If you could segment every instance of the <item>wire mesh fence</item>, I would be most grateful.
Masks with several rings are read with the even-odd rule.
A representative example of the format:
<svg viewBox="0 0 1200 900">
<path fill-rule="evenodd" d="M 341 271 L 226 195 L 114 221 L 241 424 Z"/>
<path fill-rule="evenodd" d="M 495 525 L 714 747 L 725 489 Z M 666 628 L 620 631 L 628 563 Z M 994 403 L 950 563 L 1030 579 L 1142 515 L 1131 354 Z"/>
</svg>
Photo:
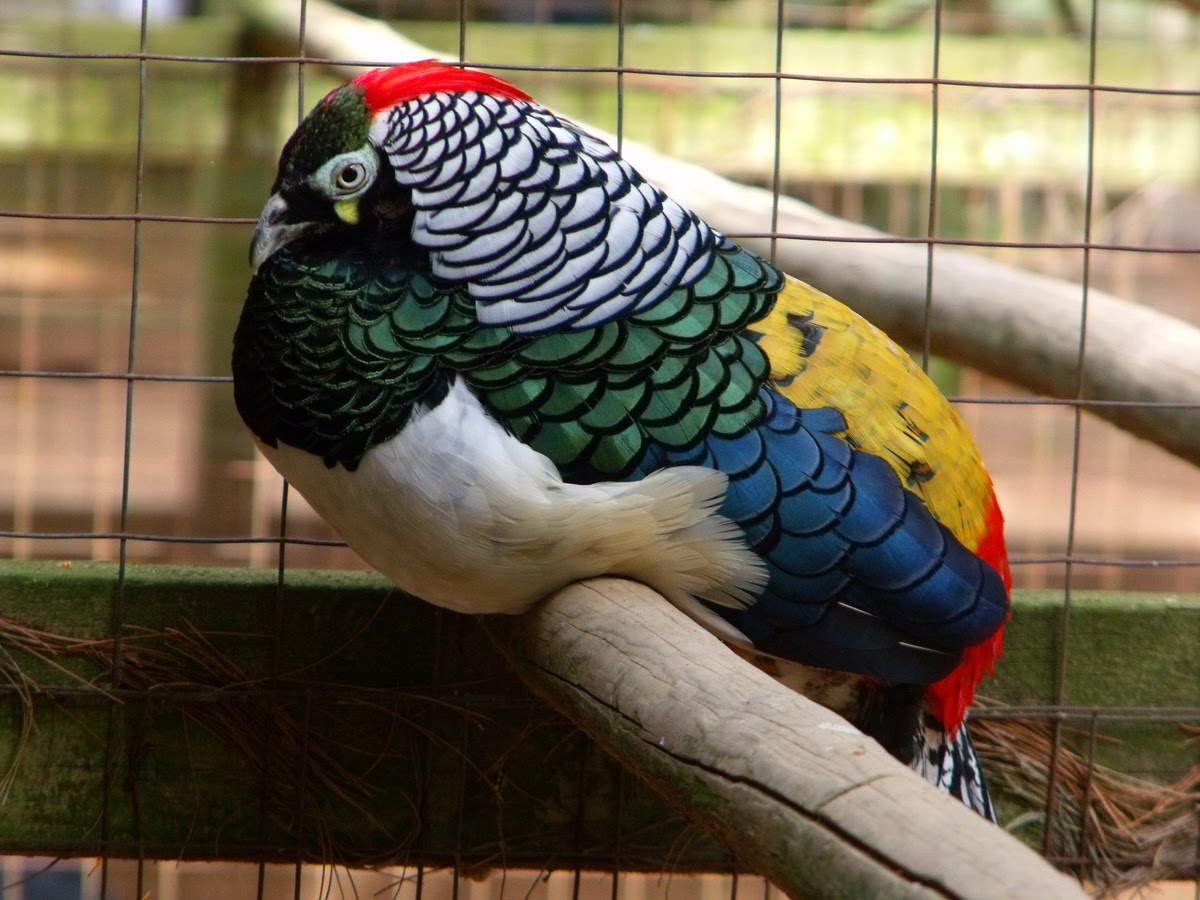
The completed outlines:
<svg viewBox="0 0 1200 900">
<path fill-rule="evenodd" d="M 1005 509 L 1016 585 L 1058 589 L 1066 602 L 1084 588 L 1194 593 L 1200 566 L 1200 469 L 1091 415 L 1106 404 L 1138 407 L 1138 400 L 1096 400 L 1079 368 L 1072 392 L 1050 399 L 941 358 L 933 336 L 935 259 L 957 248 L 1079 284 L 1078 357 L 1083 361 L 1091 295 L 1098 289 L 1133 299 L 1200 326 L 1194 286 L 1200 273 L 1200 128 L 1196 14 L 1171 3 L 1028 4 L 1016 12 L 877 4 L 822 7 L 791 2 L 462 2 L 431 22 L 419 4 L 384 0 L 358 7 L 435 49 L 500 72 L 563 113 L 712 170 L 883 229 L 891 238 L 844 237 L 865 255 L 893 240 L 925 249 L 928 265 L 924 338 L 913 350 L 955 400 L 981 445 Z M 297 0 L 293 33 L 267 35 L 244 28 L 249 2 L 195 11 L 143 0 L 119 16 L 81 18 L 91 7 L 64 4 L 50 17 L 11 5 L 0 17 L 0 80 L 9 103 L 0 116 L 0 382 L 0 460 L 0 555 L 17 559 L 114 561 L 119 566 L 110 623 L 120 633 L 126 565 L 145 562 L 272 567 L 283 586 L 291 569 L 363 566 L 249 446 L 231 403 L 227 348 L 247 277 L 244 249 L 284 136 L 337 77 L 310 52 L 307 4 Z M 1056 803 L 1065 742 L 1083 750 L 1085 779 L 1099 746 L 1139 728 L 1181 743 L 1180 726 L 1196 728 L 1200 698 L 1171 706 L 1078 707 L 1065 694 L 1073 637 L 1065 615 L 1056 652 L 1058 694 L 1039 707 L 979 711 L 980 720 L 1024 717 L 1048 743 L 1043 829 L 1046 853 L 1064 863 L 1087 861 L 1085 812 Z M 381 891 L 481 891 L 452 865 L 446 886 L 424 871 L 386 875 Z M 539 891 L 637 895 L 634 881 L 586 882 L 579 867 L 570 879 L 541 879 Z M 781 230 L 776 207 L 736 238 L 765 238 L 771 247 L 830 238 Z M 135 892 L 171 896 L 170 876 L 135 862 Z M 1166 406 L 1181 422 L 1200 413 L 1194 386 Z M 116 876 L 87 881 L 96 896 L 125 896 Z M 714 895 L 759 890 L 733 878 L 700 889 Z M 114 685 L 126 653 L 118 639 L 107 646 Z M 1127 350 L 1152 360 L 1157 349 L 1130 333 Z M 315 876 L 294 868 L 290 888 L 300 897 Z M 102 764 L 108 785 L 122 764 L 110 747 Z M 271 896 L 265 866 L 246 895 Z M 353 892 L 331 875 L 312 894 Z M 1132 771 L 1163 782 L 1180 778 L 1177 769 Z M 392 60 L 342 57 L 340 63 L 385 64 Z"/>
</svg>

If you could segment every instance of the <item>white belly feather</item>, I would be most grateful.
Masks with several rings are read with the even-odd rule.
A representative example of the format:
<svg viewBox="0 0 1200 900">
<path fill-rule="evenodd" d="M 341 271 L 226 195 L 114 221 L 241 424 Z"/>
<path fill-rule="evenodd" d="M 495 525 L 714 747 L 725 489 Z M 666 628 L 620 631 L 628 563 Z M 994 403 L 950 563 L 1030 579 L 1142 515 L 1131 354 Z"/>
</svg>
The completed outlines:
<svg viewBox="0 0 1200 900">
<path fill-rule="evenodd" d="M 603 574 L 625 575 L 648 584 L 725 638 L 746 646 L 746 639 L 694 601 L 695 596 L 730 605 L 743 605 L 765 581 L 765 569 L 732 523 L 715 513 L 726 491 L 726 476 L 709 468 L 685 467 L 666 468 L 640 481 L 576 485 L 564 483 L 551 461 L 511 436 L 491 417 L 460 380 L 435 409 L 419 408 L 399 435 L 367 452 L 356 471 L 326 467 L 319 457 L 289 446 L 259 447 L 269 460 L 367 562 L 407 591 L 435 604 L 470 613 L 520 613 L 549 593 L 573 581 Z"/>
</svg>

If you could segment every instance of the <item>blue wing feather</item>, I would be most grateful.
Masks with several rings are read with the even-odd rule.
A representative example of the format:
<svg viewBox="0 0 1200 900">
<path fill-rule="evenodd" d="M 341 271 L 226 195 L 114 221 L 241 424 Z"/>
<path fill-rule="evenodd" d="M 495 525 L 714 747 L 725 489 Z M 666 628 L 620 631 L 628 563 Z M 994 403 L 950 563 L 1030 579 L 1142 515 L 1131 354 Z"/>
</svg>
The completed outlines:
<svg viewBox="0 0 1200 900">
<path fill-rule="evenodd" d="M 756 603 L 745 609 L 712 608 L 752 641 L 759 651 L 815 665 L 848 670 L 895 682 L 930 683 L 954 669 L 962 649 L 985 639 L 1003 622 L 1007 609 L 1006 592 L 998 575 L 952 537 L 882 459 L 853 447 L 844 437 L 845 418 L 834 409 L 800 409 L 767 386 L 759 391 L 768 413 L 764 421 L 744 434 L 730 437 L 711 435 L 685 452 L 654 452 L 643 463 L 643 475 L 663 465 L 706 465 L 724 471 L 731 479 L 721 512 L 742 527 L 750 544 L 767 562 L 770 580 Z"/>
</svg>

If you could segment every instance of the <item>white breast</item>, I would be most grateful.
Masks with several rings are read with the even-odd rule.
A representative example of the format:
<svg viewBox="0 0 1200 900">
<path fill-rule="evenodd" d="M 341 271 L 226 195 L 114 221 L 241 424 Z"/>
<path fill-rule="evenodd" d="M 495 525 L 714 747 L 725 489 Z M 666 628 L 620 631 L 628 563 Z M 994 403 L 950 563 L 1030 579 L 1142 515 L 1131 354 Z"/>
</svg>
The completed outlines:
<svg viewBox="0 0 1200 900">
<path fill-rule="evenodd" d="M 748 602 L 767 577 L 760 559 L 747 548 L 737 527 L 714 513 L 724 495 L 726 478 L 714 470 L 695 467 L 667 468 L 640 481 L 574 485 L 563 482 L 552 462 L 507 433 L 484 409 L 460 379 L 434 409 L 418 409 L 400 434 L 367 452 L 356 471 L 326 467 L 320 458 L 290 446 L 259 447 L 269 460 L 366 561 L 405 590 L 435 604 L 470 613 L 521 612 L 546 595 L 572 581 L 603 574 L 624 575 L 645 582 L 699 618 L 708 619 L 693 597 L 736 606 Z"/>
</svg>

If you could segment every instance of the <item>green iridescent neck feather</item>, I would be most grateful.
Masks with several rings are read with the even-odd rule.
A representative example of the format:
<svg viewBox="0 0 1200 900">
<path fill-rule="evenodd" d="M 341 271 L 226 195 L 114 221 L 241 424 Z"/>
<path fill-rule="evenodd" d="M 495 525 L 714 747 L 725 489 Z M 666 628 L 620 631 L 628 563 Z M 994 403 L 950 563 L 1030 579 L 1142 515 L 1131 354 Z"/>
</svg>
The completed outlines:
<svg viewBox="0 0 1200 900">
<path fill-rule="evenodd" d="M 758 392 L 768 377 L 768 360 L 740 331 L 767 313 L 783 283 L 781 274 L 759 258 L 727 242 L 714 253 L 708 273 L 689 288 L 676 291 L 646 310 L 596 327 L 531 336 L 517 336 L 506 328 L 481 325 L 464 287 L 437 283 L 425 270 L 399 264 L 387 248 L 323 251 L 304 241 L 273 256 L 253 280 L 235 339 L 234 362 L 237 408 L 259 439 L 272 446 L 281 441 L 320 456 L 329 465 L 356 469 L 366 451 L 399 433 L 419 405 L 436 406 L 455 377 L 462 377 L 487 409 L 514 435 L 551 459 L 569 481 L 584 482 L 627 477 L 654 452 L 685 451 L 709 436 L 736 436 L 760 422 L 765 412 Z"/>
</svg>

